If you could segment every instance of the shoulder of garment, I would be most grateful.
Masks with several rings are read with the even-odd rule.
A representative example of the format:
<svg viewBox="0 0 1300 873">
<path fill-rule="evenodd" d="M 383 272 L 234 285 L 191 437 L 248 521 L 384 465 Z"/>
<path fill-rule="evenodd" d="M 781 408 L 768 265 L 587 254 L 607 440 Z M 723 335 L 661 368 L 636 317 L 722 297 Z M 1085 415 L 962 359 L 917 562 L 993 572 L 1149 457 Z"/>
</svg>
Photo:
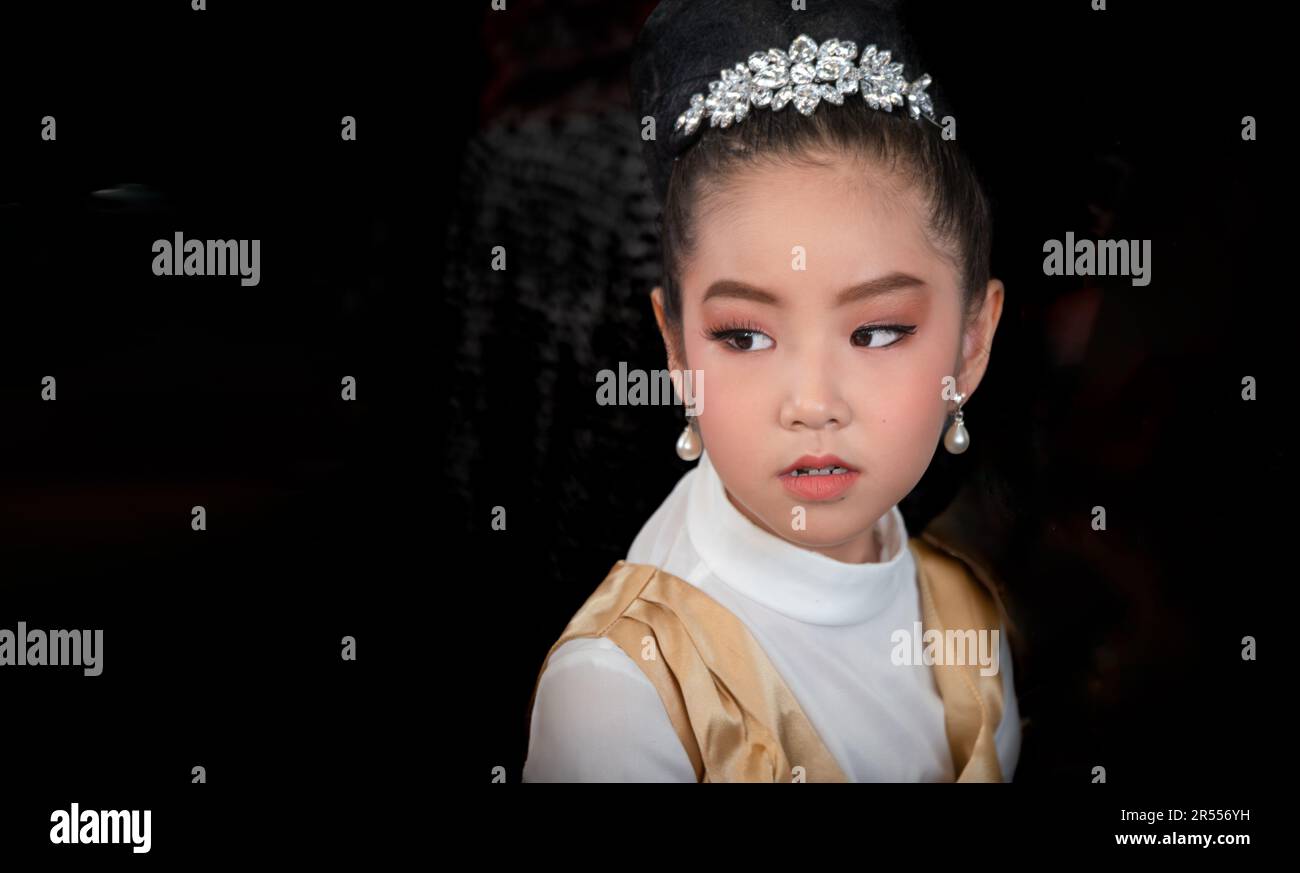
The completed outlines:
<svg viewBox="0 0 1300 873">
<path fill-rule="evenodd" d="M 697 782 L 695 769 L 684 749 L 656 687 L 628 654 L 606 637 L 574 637 L 555 649 L 536 686 L 529 730 L 528 753 L 522 777 L 524 782 Z"/>
</svg>

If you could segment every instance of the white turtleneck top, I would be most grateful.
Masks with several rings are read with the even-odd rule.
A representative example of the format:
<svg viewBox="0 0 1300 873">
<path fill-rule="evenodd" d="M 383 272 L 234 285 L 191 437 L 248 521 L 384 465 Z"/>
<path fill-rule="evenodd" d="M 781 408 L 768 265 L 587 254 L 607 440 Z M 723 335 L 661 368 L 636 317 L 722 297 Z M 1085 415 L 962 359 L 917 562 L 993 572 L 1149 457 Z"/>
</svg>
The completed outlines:
<svg viewBox="0 0 1300 873">
<path fill-rule="evenodd" d="M 701 589 L 735 614 L 759 643 L 848 779 L 858 782 L 951 781 L 956 777 L 944 727 L 944 709 L 930 665 L 896 666 L 889 655 L 898 645 L 890 636 L 900 628 L 910 633 L 922 619 L 915 561 L 901 512 L 896 505 L 880 520 L 881 561 L 847 564 L 795 545 L 756 526 L 730 503 L 706 451 L 640 530 L 628 554 L 628 562 L 654 565 Z M 574 638 L 555 650 L 536 688 L 524 782 L 579 781 L 695 782 L 694 770 L 653 684 L 624 651 L 607 638 Z M 1005 781 L 1013 779 L 1021 736 L 1010 649 L 1003 627 L 999 665 L 1004 684 L 1004 714 L 994 738 Z"/>
</svg>

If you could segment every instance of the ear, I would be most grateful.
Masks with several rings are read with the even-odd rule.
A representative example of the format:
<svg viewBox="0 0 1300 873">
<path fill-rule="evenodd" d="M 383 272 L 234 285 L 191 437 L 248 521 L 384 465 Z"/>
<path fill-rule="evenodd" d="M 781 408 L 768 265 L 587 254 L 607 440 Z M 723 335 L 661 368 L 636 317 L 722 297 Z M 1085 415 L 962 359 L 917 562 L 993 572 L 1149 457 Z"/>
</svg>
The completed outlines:
<svg viewBox="0 0 1300 873">
<path fill-rule="evenodd" d="M 656 286 L 651 293 L 651 301 L 655 316 L 665 348 L 669 372 L 676 391 L 676 395 L 679 399 L 683 397 L 682 371 L 685 369 L 684 350 L 678 350 L 677 336 L 667 321 L 664 312 L 662 286 Z"/>
<path fill-rule="evenodd" d="M 964 393 L 968 401 L 982 380 L 987 367 L 994 335 L 1001 316 L 1004 299 L 1004 285 L 999 279 L 991 279 L 988 284 L 982 307 L 964 331 L 959 363 L 958 390 Z"/>
<path fill-rule="evenodd" d="M 662 286 L 656 286 L 651 293 L 651 300 L 655 317 L 663 341 L 670 370 L 684 370 L 684 350 L 677 349 L 677 338 L 672 328 L 667 322 L 663 306 L 664 296 Z"/>
</svg>

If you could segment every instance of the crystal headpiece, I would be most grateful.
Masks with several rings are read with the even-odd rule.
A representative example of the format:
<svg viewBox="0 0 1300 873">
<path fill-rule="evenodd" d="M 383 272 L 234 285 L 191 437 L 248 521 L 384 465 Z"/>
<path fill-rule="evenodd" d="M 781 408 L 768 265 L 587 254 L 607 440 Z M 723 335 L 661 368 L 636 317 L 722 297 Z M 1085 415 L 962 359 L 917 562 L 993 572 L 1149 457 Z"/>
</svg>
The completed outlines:
<svg viewBox="0 0 1300 873">
<path fill-rule="evenodd" d="M 721 71 L 721 79 L 709 82 L 709 95 L 693 94 L 688 108 L 677 118 L 674 128 L 687 136 L 694 133 L 707 113 L 710 126 L 727 127 L 746 118 L 751 106 L 779 111 L 792 101 L 799 113 L 810 116 L 822 99 L 842 106 L 845 95 L 860 92 L 870 108 L 888 111 L 905 104 L 913 120 L 923 116 L 937 125 L 930 96 L 925 91 L 932 81 L 928 73 L 909 83 L 903 76 L 903 63 L 891 63 L 890 51 L 878 51 L 876 45 L 867 45 L 855 66 L 856 43 L 833 38 L 819 44 L 806 34 L 797 37 L 786 52 L 775 48 L 751 54 L 746 62 Z"/>
</svg>

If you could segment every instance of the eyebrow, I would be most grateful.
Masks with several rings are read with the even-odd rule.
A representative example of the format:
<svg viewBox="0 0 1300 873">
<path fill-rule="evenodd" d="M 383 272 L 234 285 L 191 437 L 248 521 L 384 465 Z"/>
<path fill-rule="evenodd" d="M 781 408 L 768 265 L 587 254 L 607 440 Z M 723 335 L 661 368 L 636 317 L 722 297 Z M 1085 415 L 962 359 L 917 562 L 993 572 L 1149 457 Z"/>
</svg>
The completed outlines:
<svg viewBox="0 0 1300 873">
<path fill-rule="evenodd" d="M 838 307 L 849 303 L 890 293 L 925 286 L 925 281 L 908 274 L 896 271 L 886 275 L 851 286 L 841 291 L 836 297 L 834 305 Z M 714 298 L 736 298 L 779 307 L 783 305 L 781 298 L 769 291 L 736 280 L 722 279 L 712 283 L 704 295 L 702 304 Z"/>
</svg>

